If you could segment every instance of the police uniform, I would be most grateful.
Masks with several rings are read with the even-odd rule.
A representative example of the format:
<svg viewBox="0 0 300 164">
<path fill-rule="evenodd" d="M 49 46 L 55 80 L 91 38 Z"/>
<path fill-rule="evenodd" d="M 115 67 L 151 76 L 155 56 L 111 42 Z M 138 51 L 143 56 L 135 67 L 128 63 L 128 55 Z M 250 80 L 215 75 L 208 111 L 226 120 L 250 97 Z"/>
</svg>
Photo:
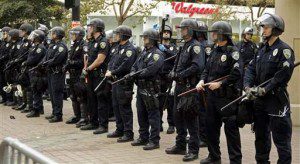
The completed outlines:
<svg viewBox="0 0 300 164">
<path fill-rule="evenodd" d="M 44 90 L 45 90 L 44 86 L 42 86 L 45 80 L 44 81 L 44 77 L 40 71 L 40 70 L 35 69 L 37 70 L 35 70 L 28 72 L 30 80 L 30 90 L 32 93 L 32 102 L 28 102 L 32 104 L 28 105 L 33 107 L 32 108 L 32 109 L 36 114 L 39 113 L 44 110 L 42 97 L 43 91 Z M 37 44 L 39 45 L 34 45 L 30 48 L 26 62 L 26 65 L 28 70 L 32 68 L 37 66 L 41 61 L 44 57 L 46 53 L 46 49 L 44 45 L 42 44 Z"/>
<path fill-rule="evenodd" d="M 52 110 L 52 115 L 58 117 L 56 118 L 61 119 L 63 114 L 62 112 L 63 104 L 63 91 L 65 83 L 65 75 L 62 70 L 62 69 L 66 62 L 68 55 L 68 50 L 66 44 L 61 41 L 59 41 L 50 46 L 47 52 L 46 59 L 47 64 L 46 64 L 48 71 L 48 86 L 50 93 L 52 107 L 53 111 Z"/>
<path fill-rule="evenodd" d="M 105 88 L 106 86 L 99 88 L 97 92 L 94 92 L 94 90 L 104 77 L 104 73 L 105 73 L 107 68 L 109 48 L 108 43 L 106 38 L 102 36 L 100 36 L 97 38 L 92 40 L 89 44 L 88 61 L 88 65 L 90 65 L 95 61 L 98 56 L 98 54 L 102 54 L 106 56 L 104 63 L 102 63 L 99 67 L 94 69 L 89 72 L 88 77 L 88 107 L 91 111 L 90 112 L 90 123 L 98 128 L 99 124 L 102 128 L 107 129 L 108 127 L 108 106 L 110 98 L 106 95 L 104 95 L 110 91 Z"/>
<path fill-rule="evenodd" d="M 229 77 L 222 81 L 221 87 L 215 90 L 206 89 L 206 100 L 207 104 L 206 115 L 206 121 L 207 141 L 209 153 L 209 158 L 212 160 L 220 160 L 221 156 L 220 147 L 219 148 L 220 140 L 220 129 L 222 125 L 222 122 L 224 122 L 225 135 L 226 135 L 228 147 L 229 157 L 231 163 L 241 163 L 242 154 L 241 153 L 241 143 L 240 138 L 239 129 L 236 123 L 235 116 L 237 106 L 234 105 L 227 109 L 223 111 L 220 110 L 221 108 L 239 96 L 236 83 L 241 79 L 240 56 L 238 51 L 237 51 L 236 47 L 232 46 L 227 43 L 227 45 L 223 46 L 214 45 L 211 51 L 210 56 L 206 65 L 205 69 L 202 74 L 201 79 L 206 83 L 210 82 L 216 79 L 229 75 Z"/>
<path fill-rule="evenodd" d="M 186 142 L 187 132 L 189 132 L 190 137 L 188 143 L 188 152 L 196 155 L 197 157 L 199 150 L 199 132 L 198 117 L 200 104 L 199 100 L 199 96 L 196 92 L 176 99 L 176 108 L 174 118 L 177 132 L 176 141 L 176 147 L 181 150 L 186 151 Z M 176 95 L 191 89 L 195 87 L 199 79 L 197 76 L 198 72 L 202 72 L 204 68 L 205 64 L 205 60 L 204 51 L 199 42 L 194 39 L 192 39 L 184 43 L 182 51 L 179 55 L 179 59 L 177 67 L 175 71 L 177 75 L 176 82 L 176 87 L 175 91 Z"/>
<path fill-rule="evenodd" d="M 85 98 L 85 97 L 80 96 L 78 89 L 77 87 L 76 89 L 76 83 L 80 83 L 80 78 L 84 63 L 83 59 L 84 59 L 83 55 L 87 52 L 84 51 L 84 40 L 82 39 L 74 42 L 70 49 L 68 56 L 67 64 L 65 66 L 65 71 L 68 71 L 70 74 L 70 78 L 66 80 L 69 87 L 70 98 L 72 102 L 72 106 L 75 118 L 78 122 L 81 117 L 81 111 L 85 111 L 85 109 L 81 109 L 81 108 L 86 106 L 81 106 L 81 102 L 83 102 Z M 71 118 L 70 121 L 72 121 Z"/>
<path fill-rule="evenodd" d="M 174 116 L 174 96 L 168 95 L 161 95 L 159 98 L 160 105 L 159 110 L 160 108 L 161 124 L 161 131 L 163 122 L 162 117 L 163 119 L 163 112 L 165 107 L 167 110 L 167 121 L 169 126 L 175 126 L 174 121 L 173 114 Z M 161 92 L 163 93 L 167 93 L 168 91 L 167 92 L 168 88 L 170 90 L 171 89 L 172 81 L 168 76 L 174 65 L 175 57 L 174 59 L 166 61 L 163 66 L 162 70 L 160 74 L 161 78 Z M 166 48 L 165 51 L 163 51 L 164 58 L 166 59 L 173 56 L 177 55 L 178 51 L 177 47 L 176 45 L 171 43 L 172 44 L 166 45 L 162 45 Z"/>
<path fill-rule="evenodd" d="M 295 56 L 292 48 L 278 38 L 271 46 L 268 43 L 264 44 L 259 48 L 258 53 L 250 63 L 245 73 L 244 82 L 244 88 L 249 87 L 256 86 L 271 78 L 273 79 L 264 86 L 266 93 L 263 97 L 259 97 L 254 100 L 255 117 L 254 118 L 255 143 L 256 153 L 255 158 L 258 163 L 269 163 L 269 156 L 271 148 L 271 131 L 273 140 L 277 149 L 279 158 L 277 163 L 291 163 L 291 145 L 292 125 L 290 115 L 290 103 L 287 90 L 287 84 L 291 77 L 293 72 Z"/>
<path fill-rule="evenodd" d="M 140 55 L 135 63 L 132 68 L 132 72 L 135 72 L 145 68 L 147 68 L 139 74 L 136 81 L 138 87 L 137 90 L 137 102 L 136 102 L 138 118 L 139 128 L 139 132 L 140 134 L 139 139 L 144 142 L 148 142 L 159 146 L 160 135 L 159 137 L 160 129 L 160 120 L 159 101 L 157 97 L 160 92 L 159 76 L 159 72 L 162 67 L 164 62 L 164 58 L 162 53 L 155 45 L 151 48 L 147 49 L 145 48 Z M 150 132 L 148 131 L 151 126 Z"/>
<path fill-rule="evenodd" d="M 116 128 L 117 126 L 116 132 L 125 135 L 129 138 L 133 138 L 133 114 L 131 104 L 133 93 L 133 82 L 126 80 L 112 86 L 112 97 L 113 107 L 116 119 Z M 112 64 L 109 68 L 113 77 L 117 80 L 121 78 L 130 73 L 132 65 L 134 64 L 136 57 L 136 51 L 133 45 L 128 41 L 123 45 L 118 44 L 111 49 L 111 52 L 113 60 L 111 60 Z"/>
<path fill-rule="evenodd" d="M 1 70 L 5 69 L 5 65 L 9 60 L 9 49 L 11 48 L 11 44 L 9 42 L 5 41 L 1 41 L 0 48 L 0 64 L 1 64 L 0 68 Z M 2 98 L 2 102 L 6 104 L 6 102 L 12 102 L 13 100 L 11 96 L 13 95 L 8 95 L 8 94 L 4 92 L 2 88 L 7 85 L 7 82 L 5 76 L 5 74 L 2 70 L 0 73 L 0 93 Z"/>
<path fill-rule="evenodd" d="M 248 64 L 253 58 L 257 52 L 257 48 L 256 44 L 251 41 L 248 41 L 246 42 L 242 40 L 243 41 L 238 42 L 237 45 L 236 45 L 240 53 L 241 61 L 242 62 L 244 66 L 248 65 Z"/>
</svg>

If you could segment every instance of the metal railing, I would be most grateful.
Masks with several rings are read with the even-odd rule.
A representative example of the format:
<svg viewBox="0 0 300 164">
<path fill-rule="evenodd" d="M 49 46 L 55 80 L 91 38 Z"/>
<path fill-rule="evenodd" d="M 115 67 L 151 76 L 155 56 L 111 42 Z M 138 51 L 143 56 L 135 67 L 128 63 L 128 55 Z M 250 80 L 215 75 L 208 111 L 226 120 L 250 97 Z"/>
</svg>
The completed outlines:
<svg viewBox="0 0 300 164">
<path fill-rule="evenodd" d="M 2 142 L 0 146 L 0 164 L 16 164 L 14 163 L 21 164 L 27 164 L 31 163 L 36 164 L 38 163 L 43 164 L 57 164 L 57 163 L 45 156 L 39 152 L 26 145 L 22 143 L 17 139 L 12 138 L 10 137 L 6 137 Z"/>
</svg>

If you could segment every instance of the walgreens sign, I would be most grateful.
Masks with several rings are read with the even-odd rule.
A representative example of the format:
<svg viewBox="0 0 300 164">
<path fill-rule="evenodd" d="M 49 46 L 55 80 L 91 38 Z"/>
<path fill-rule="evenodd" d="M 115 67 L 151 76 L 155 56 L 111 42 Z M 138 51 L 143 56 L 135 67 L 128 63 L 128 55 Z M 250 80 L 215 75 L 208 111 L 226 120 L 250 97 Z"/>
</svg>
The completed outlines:
<svg viewBox="0 0 300 164">
<path fill-rule="evenodd" d="M 195 7 L 193 3 L 177 2 L 171 2 L 172 8 L 175 12 L 176 13 L 189 14 L 189 17 L 191 17 L 195 14 L 207 14 L 209 15 L 220 12 L 219 11 L 219 9 L 217 8 L 202 7 L 196 6 Z"/>
</svg>

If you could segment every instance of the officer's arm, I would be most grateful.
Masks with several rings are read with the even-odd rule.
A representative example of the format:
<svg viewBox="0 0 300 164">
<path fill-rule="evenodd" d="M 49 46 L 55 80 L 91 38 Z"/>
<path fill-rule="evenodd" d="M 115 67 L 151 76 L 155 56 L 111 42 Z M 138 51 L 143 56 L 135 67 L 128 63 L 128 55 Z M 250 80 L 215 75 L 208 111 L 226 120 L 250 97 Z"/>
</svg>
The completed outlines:
<svg viewBox="0 0 300 164">
<path fill-rule="evenodd" d="M 105 60 L 107 56 L 109 51 L 109 47 L 106 42 L 101 42 L 99 46 L 99 50 L 98 55 L 96 59 L 88 68 L 89 70 L 93 70 L 98 67 L 103 63 L 104 63 Z"/>
<path fill-rule="evenodd" d="M 123 54 L 122 53 L 123 57 L 123 61 L 121 65 L 116 69 L 115 70 L 111 70 L 112 75 L 118 75 L 123 74 L 129 71 L 130 71 L 130 69 L 132 65 L 135 61 L 136 56 L 136 52 L 133 50 L 127 50 L 125 53 L 125 55 Z"/>
<path fill-rule="evenodd" d="M 244 80 L 243 88 L 249 88 L 253 86 L 256 75 L 256 57 L 250 61 L 248 66 L 247 67 L 245 71 L 244 77 L 242 78 L 244 78 L 243 82 Z"/>
<path fill-rule="evenodd" d="M 221 84 L 225 86 L 227 85 L 234 84 L 239 80 L 242 78 L 242 68 L 243 70 L 242 66 L 241 68 L 242 64 L 239 52 L 238 51 L 234 51 L 231 55 L 232 59 L 231 66 L 231 70 L 229 74 L 229 77 L 221 81 L 223 83 Z"/>
<path fill-rule="evenodd" d="M 158 54 L 154 54 L 152 57 L 152 58 L 149 62 L 149 64 L 148 64 L 146 69 L 138 75 L 140 76 L 138 77 L 145 78 L 155 76 L 159 71 L 163 65 L 164 61 L 164 59 L 162 55 Z"/>
<path fill-rule="evenodd" d="M 63 47 L 64 46 L 59 46 L 57 52 L 55 53 L 53 58 L 49 60 L 48 64 L 46 65 L 51 66 L 62 64 L 64 64 L 65 60 L 66 62 L 67 54 L 67 48 Z"/>
<path fill-rule="evenodd" d="M 272 90 L 272 89 L 281 85 L 285 86 L 287 84 L 291 77 L 293 72 L 294 67 L 294 63 L 295 59 L 293 50 L 289 48 L 285 48 L 287 49 L 280 50 L 282 51 L 280 54 L 280 61 L 278 67 L 277 65 L 278 70 L 275 74 L 271 81 L 267 84 L 265 88 L 266 92 Z"/>
<path fill-rule="evenodd" d="M 191 66 L 184 70 L 185 71 L 180 72 L 178 76 L 181 78 L 185 78 L 203 71 L 205 67 L 205 56 L 204 49 L 200 46 L 193 46 L 190 51 L 192 51 L 192 62 Z"/>
<path fill-rule="evenodd" d="M 38 48 L 36 51 L 35 57 L 29 59 L 28 57 L 27 61 L 27 65 L 32 66 L 36 65 L 42 60 L 45 54 L 45 52 L 46 50 L 42 48 Z"/>
</svg>

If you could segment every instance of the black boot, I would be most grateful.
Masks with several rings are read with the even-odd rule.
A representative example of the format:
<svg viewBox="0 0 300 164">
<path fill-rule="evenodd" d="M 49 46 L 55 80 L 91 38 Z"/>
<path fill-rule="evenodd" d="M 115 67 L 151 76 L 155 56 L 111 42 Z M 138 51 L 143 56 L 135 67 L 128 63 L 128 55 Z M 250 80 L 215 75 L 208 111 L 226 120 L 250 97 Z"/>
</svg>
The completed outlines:
<svg viewBox="0 0 300 164">
<path fill-rule="evenodd" d="M 133 135 L 124 135 L 118 139 L 117 142 L 122 143 L 127 142 L 135 140 L 134 139 Z"/>
<path fill-rule="evenodd" d="M 56 116 L 55 116 L 51 119 L 49 119 L 49 123 L 63 122 L 61 121 L 63 121 L 62 117 Z"/>
<path fill-rule="evenodd" d="M 221 164 L 221 159 L 217 159 L 211 158 L 209 155 L 208 157 L 200 161 L 200 164 Z"/>
<path fill-rule="evenodd" d="M 32 109 L 26 108 L 22 110 L 21 113 L 28 113 L 32 111 Z"/>
<path fill-rule="evenodd" d="M 45 117 L 45 119 L 49 120 L 53 118 L 55 116 L 52 114 L 50 115 Z"/>
<path fill-rule="evenodd" d="M 160 147 L 159 143 L 156 143 L 150 142 L 145 146 L 144 145 L 143 150 L 149 150 L 158 149 Z"/>
<path fill-rule="evenodd" d="M 23 103 L 17 107 L 17 110 L 24 110 L 26 108 L 27 104 L 25 103 Z"/>
<path fill-rule="evenodd" d="M 40 112 L 41 115 L 44 115 L 44 109 L 41 109 Z"/>
<path fill-rule="evenodd" d="M 140 138 L 138 138 L 138 139 L 132 142 L 131 145 L 134 146 L 140 146 L 147 145 L 148 144 L 148 140 L 144 140 Z"/>
<path fill-rule="evenodd" d="M 85 119 L 80 119 L 76 124 L 76 128 L 79 128 L 88 124 L 88 121 Z"/>
<path fill-rule="evenodd" d="M 70 118 L 66 121 L 66 124 L 74 124 L 78 122 L 79 120 L 79 118 L 75 116 L 74 116 Z"/>
<path fill-rule="evenodd" d="M 167 134 L 173 134 L 175 131 L 175 127 L 173 126 L 169 126 L 167 130 Z"/>
<path fill-rule="evenodd" d="M 123 136 L 123 132 L 115 131 L 113 132 L 108 134 L 107 137 L 108 138 L 118 138 Z"/>
<path fill-rule="evenodd" d="M 94 134 L 100 134 L 107 133 L 108 132 L 108 128 L 106 128 L 102 126 L 101 126 L 92 133 Z"/>
<path fill-rule="evenodd" d="M 186 149 L 184 148 L 179 148 L 179 147 L 175 145 L 176 146 L 170 147 L 172 148 L 168 148 L 164 151 L 168 154 L 172 154 L 185 155 L 186 153 Z"/>
<path fill-rule="evenodd" d="M 90 123 L 86 125 L 81 127 L 80 130 L 94 130 L 98 128 L 99 127 Z"/>
<path fill-rule="evenodd" d="M 27 118 L 38 117 L 40 116 L 40 113 L 33 110 L 28 114 L 26 116 Z"/>
<path fill-rule="evenodd" d="M 197 159 L 198 159 L 198 155 L 199 154 L 190 153 L 186 154 L 183 158 L 183 160 L 184 162 L 193 161 Z"/>
</svg>

